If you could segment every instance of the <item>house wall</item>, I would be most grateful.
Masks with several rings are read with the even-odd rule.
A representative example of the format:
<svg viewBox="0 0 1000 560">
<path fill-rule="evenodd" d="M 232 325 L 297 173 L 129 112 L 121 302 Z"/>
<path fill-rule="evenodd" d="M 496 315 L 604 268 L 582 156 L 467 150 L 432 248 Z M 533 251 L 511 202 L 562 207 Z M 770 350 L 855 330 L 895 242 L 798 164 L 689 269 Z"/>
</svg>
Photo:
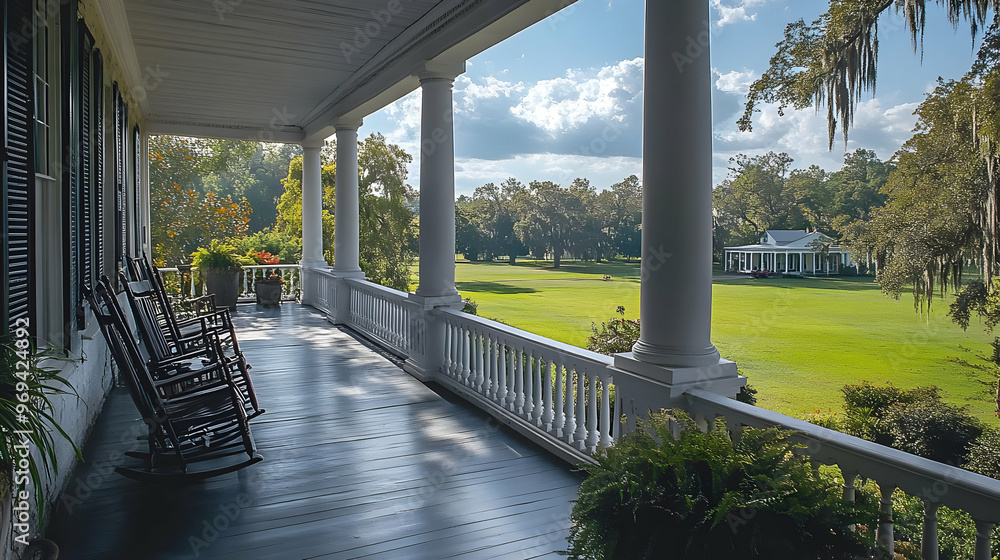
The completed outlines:
<svg viewBox="0 0 1000 560">
<path fill-rule="evenodd" d="M 114 258 L 116 200 L 115 83 L 121 92 L 122 105 L 128 107 L 127 145 L 121 170 L 128 181 L 125 219 L 132 225 L 149 222 L 146 216 L 134 218 L 135 196 L 145 191 L 145 165 L 139 164 L 142 179 L 137 187 L 133 126 L 143 127 L 139 105 L 143 92 L 137 90 L 135 77 L 119 47 L 122 30 L 114 26 L 124 15 L 106 11 L 108 7 L 122 4 L 103 0 L 48 0 L 54 15 L 50 19 L 48 48 L 51 73 L 49 113 L 51 136 L 48 146 L 47 172 L 34 176 L 34 238 L 33 259 L 34 283 L 29 285 L 34 303 L 28 315 L 40 345 L 63 349 L 69 360 L 49 362 L 74 389 L 70 394 L 52 396 L 54 419 L 81 449 L 113 385 L 114 374 L 110 356 L 92 313 L 86 306 L 78 310 L 71 303 L 81 288 L 72 254 L 80 248 L 69 218 L 72 198 L 68 171 L 83 149 L 83 141 L 66 142 L 75 136 L 67 120 L 68 107 L 75 107 L 79 97 L 67 78 L 79 70 L 68 62 L 74 58 L 81 19 L 94 37 L 94 48 L 100 51 L 103 62 L 103 79 L 99 86 L 103 93 L 104 142 L 93 141 L 88 151 L 91 156 L 104 155 L 103 194 L 99 202 L 104 214 L 104 231 L 98 231 L 93 221 L 93 235 L 104 239 L 104 258 L 96 267 L 99 273 L 114 275 L 117 265 Z M 30 538 L 41 536 L 48 518 L 59 508 L 73 507 L 80 500 L 86 500 L 103 480 L 76 480 L 73 472 L 78 460 L 72 444 L 53 431 L 58 471 L 47 476 L 43 490 L 47 505 L 43 513 L 31 510 Z M 145 248 L 146 227 L 129 227 L 131 253 Z M 18 554 L 0 542 L 0 558 L 15 558 Z M 34 0 L 6 0 L 29 6 L 37 5 Z M 138 155 L 144 160 L 145 137 L 141 138 Z M 116 458 L 88 457 L 92 461 L 112 461 Z M 0 534 L 11 538 L 5 522 Z M 11 505 L 8 498 L 5 514 L 9 517 Z M 36 155 L 44 148 L 35 143 Z"/>
</svg>

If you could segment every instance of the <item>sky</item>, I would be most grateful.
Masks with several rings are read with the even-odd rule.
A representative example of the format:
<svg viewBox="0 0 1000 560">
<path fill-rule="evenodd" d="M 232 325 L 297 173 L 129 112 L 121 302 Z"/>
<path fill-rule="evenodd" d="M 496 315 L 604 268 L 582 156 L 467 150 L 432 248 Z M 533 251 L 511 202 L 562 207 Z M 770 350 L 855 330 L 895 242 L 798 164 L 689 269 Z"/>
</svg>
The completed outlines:
<svg viewBox="0 0 1000 560">
<path fill-rule="evenodd" d="M 641 147 L 644 0 L 582 0 L 467 61 L 467 71 L 455 81 L 456 196 L 469 195 L 479 186 L 513 177 L 524 183 L 548 180 L 564 185 L 581 176 L 601 191 L 633 174 L 642 177 Z M 912 113 L 939 79 L 958 79 L 970 68 L 977 48 L 965 23 L 954 29 L 936 4 L 929 6 L 923 51 L 914 51 L 904 20 L 891 9 L 880 18 L 877 91 L 862 97 L 846 147 L 839 133 L 832 151 L 828 150 L 826 116 L 812 109 L 787 111 L 779 117 L 776 105 L 764 105 L 755 118 L 753 132 L 738 132 L 737 125 L 749 85 L 764 72 L 787 23 L 801 19 L 813 21 L 827 9 L 827 0 L 710 0 L 713 83 L 714 185 L 728 175 L 729 159 L 738 153 L 757 155 L 770 151 L 787 152 L 794 160 L 793 169 L 816 165 L 830 172 L 841 168 L 844 154 L 862 148 L 873 150 L 885 161 L 909 138 L 916 120 Z M 420 94 L 418 90 L 366 118 L 360 134 L 380 132 L 414 156 L 408 182 L 419 185 L 419 148 Z"/>
</svg>

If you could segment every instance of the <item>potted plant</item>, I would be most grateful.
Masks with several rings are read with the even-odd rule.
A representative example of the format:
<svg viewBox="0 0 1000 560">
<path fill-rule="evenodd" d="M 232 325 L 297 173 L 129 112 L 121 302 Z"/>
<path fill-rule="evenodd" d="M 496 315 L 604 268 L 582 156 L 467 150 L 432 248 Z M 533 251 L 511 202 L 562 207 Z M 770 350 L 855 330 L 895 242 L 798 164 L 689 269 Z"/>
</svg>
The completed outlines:
<svg viewBox="0 0 1000 560">
<path fill-rule="evenodd" d="M 13 489 L 24 488 L 30 480 L 30 489 L 25 490 L 36 501 L 37 511 L 41 514 L 44 506 L 43 485 L 43 472 L 58 472 L 54 433 L 69 441 L 78 457 L 82 460 L 79 450 L 68 435 L 54 419 L 50 395 L 75 393 L 69 382 L 60 376 L 58 371 L 48 366 L 51 360 L 67 360 L 53 351 L 37 352 L 25 328 L 19 326 L 10 333 L 0 336 L 0 498 Z M 32 453 L 23 453 L 25 448 L 36 450 Z"/>
<path fill-rule="evenodd" d="M 283 292 L 283 287 L 285 282 L 280 273 L 280 269 L 268 269 L 265 273 L 265 277 L 255 280 L 254 287 L 258 304 L 266 306 L 273 306 L 280 305 Z"/>
<path fill-rule="evenodd" d="M 192 259 L 192 265 L 198 269 L 204 280 L 207 292 L 214 294 L 217 307 L 226 307 L 233 311 L 236 311 L 236 304 L 239 292 L 238 286 L 239 274 L 242 269 L 244 259 L 237 254 L 233 246 L 217 240 L 212 240 L 208 248 L 201 247 L 191 255 Z"/>
</svg>

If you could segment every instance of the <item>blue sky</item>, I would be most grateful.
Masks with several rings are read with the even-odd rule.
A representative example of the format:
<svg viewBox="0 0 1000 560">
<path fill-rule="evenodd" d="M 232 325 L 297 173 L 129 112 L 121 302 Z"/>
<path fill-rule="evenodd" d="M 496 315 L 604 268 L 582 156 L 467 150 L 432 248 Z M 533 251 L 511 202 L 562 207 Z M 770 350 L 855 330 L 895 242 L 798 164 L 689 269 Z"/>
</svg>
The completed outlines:
<svg viewBox="0 0 1000 560">
<path fill-rule="evenodd" d="M 550 180 L 565 185 L 577 177 L 585 177 L 600 190 L 633 174 L 641 176 L 641 138 L 644 0 L 581 0 L 573 5 L 468 61 L 467 71 L 455 84 L 456 132 L 456 195 L 469 194 L 478 186 L 515 177 L 521 181 Z M 767 106 L 756 116 L 753 133 L 740 133 L 736 127 L 748 85 L 764 71 L 787 22 L 802 18 L 810 22 L 824 12 L 828 3 L 820 0 L 711 0 L 714 134 L 714 172 L 716 184 L 726 177 L 729 158 L 738 153 L 759 154 L 772 150 L 788 152 L 795 160 L 792 166 L 804 168 L 815 163 L 829 172 L 840 168 L 846 147 L 839 135 L 832 152 L 827 150 L 825 117 L 813 110 L 788 111 L 780 118 L 775 106 Z M 888 159 L 910 135 L 916 118 L 911 114 L 939 77 L 959 79 L 970 67 L 976 52 L 966 24 L 954 30 L 936 4 L 928 12 L 924 55 L 914 52 L 903 19 L 894 13 L 884 15 L 879 24 L 880 54 L 876 95 L 862 98 L 846 150 L 874 149 L 880 158 Z M 361 134 L 379 131 L 416 157 L 410 168 L 410 184 L 418 185 L 419 90 L 367 118 Z"/>
</svg>

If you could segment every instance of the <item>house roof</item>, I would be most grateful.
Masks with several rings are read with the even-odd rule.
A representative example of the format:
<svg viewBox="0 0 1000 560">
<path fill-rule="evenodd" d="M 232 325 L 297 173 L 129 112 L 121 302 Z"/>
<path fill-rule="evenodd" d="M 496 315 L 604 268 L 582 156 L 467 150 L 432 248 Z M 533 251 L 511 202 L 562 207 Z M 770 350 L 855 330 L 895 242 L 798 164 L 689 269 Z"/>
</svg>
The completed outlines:
<svg viewBox="0 0 1000 560">
<path fill-rule="evenodd" d="M 776 244 L 765 244 L 761 243 L 741 246 L 725 247 L 725 250 L 760 251 L 772 251 L 780 249 L 807 252 L 813 251 L 815 242 L 833 243 L 833 238 L 821 232 L 807 233 L 803 230 L 767 230 L 766 234 L 775 240 Z M 829 251 L 844 251 L 839 244 L 835 243 L 829 246 Z"/>
<path fill-rule="evenodd" d="M 778 245 L 783 245 L 804 237 L 808 234 L 805 230 L 768 230 L 764 233 L 771 236 L 776 241 Z"/>
<path fill-rule="evenodd" d="M 358 0 L 235 0 L 210 2 L 203 0 L 98 0 L 104 17 L 115 21 L 116 36 L 109 38 L 117 52 L 149 133 L 295 142 L 320 140 L 333 134 L 335 118 L 360 119 L 419 87 L 418 73 L 437 70 L 454 75 L 463 72 L 465 60 L 571 4 L 565 0 L 412 0 L 375 3 Z"/>
</svg>

